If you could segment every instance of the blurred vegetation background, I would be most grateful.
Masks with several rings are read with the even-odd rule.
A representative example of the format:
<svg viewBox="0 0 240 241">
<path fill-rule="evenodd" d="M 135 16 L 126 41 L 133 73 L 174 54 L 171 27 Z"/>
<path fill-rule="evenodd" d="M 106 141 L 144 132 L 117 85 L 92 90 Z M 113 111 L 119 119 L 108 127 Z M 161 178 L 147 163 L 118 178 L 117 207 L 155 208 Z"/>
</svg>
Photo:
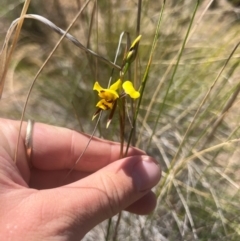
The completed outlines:
<svg viewBox="0 0 240 241">
<path fill-rule="evenodd" d="M 193 19 L 194 9 L 198 1 L 192 0 L 167 0 L 165 4 L 158 42 L 153 59 L 137 122 L 134 144 L 156 158 L 162 167 L 163 177 L 156 189 L 158 204 L 154 213 L 146 218 L 124 213 L 119 228 L 117 240 L 142 240 L 240 240 L 240 195 L 239 120 L 240 116 L 239 105 L 240 78 L 239 64 L 240 50 L 235 47 L 239 44 L 240 22 L 240 0 L 200 0 L 197 9 L 196 15 Z M 91 122 L 98 96 L 92 89 L 96 80 L 106 87 L 112 71 L 111 67 L 79 49 L 70 42 L 64 39 L 41 73 L 31 93 L 24 120 L 31 118 L 36 121 L 63 126 L 91 134 L 96 121 Z M 9 66 L 2 98 L 0 102 L 1 117 L 20 119 L 28 90 L 35 75 L 53 48 L 60 36 L 42 23 L 31 19 L 25 19 L 18 43 Z M 114 59 L 120 35 L 124 31 L 129 32 L 132 40 L 136 36 L 137 22 L 137 12 L 140 1 L 123 0 L 113 0 L 109 1 L 91 1 L 69 32 L 84 45 L 110 60 Z M 129 78 L 139 87 L 147 65 L 160 12 L 164 2 L 144 0 L 142 3 L 140 29 L 142 36 L 136 65 L 132 67 Z M 65 30 L 86 1 L 43 0 L 31 1 L 28 13 L 37 14 L 46 18 Z M 19 17 L 24 3 L 24 0 L 0 0 L 0 40 L 3 45 L 6 33 L 12 21 Z M 119 128 L 116 114 L 109 129 L 105 129 L 107 115 L 104 114 L 96 134 L 103 138 L 119 141 Z M 83 240 L 104 240 L 106 232 L 106 221 L 87 235 Z M 124 37 L 117 62 L 120 66 L 126 42 Z M 186 33 L 191 22 L 192 26 L 188 38 Z M 113 74 L 113 81 L 119 77 L 116 70 Z M 185 39 L 186 44 L 181 55 L 179 55 Z M 129 123 L 126 130 L 130 130 Z"/>
</svg>

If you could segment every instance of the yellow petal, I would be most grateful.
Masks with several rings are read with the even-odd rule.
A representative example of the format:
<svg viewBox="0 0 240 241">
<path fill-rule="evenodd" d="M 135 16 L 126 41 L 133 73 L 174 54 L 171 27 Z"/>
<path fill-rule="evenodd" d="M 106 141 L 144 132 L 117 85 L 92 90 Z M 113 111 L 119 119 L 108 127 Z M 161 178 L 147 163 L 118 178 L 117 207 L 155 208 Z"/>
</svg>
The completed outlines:
<svg viewBox="0 0 240 241">
<path fill-rule="evenodd" d="M 96 107 L 97 107 L 104 110 L 112 109 L 113 105 L 113 103 L 110 103 L 105 100 L 106 99 L 102 99 L 97 103 Z"/>
<path fill-rule="evenodd" d="M 102 89 L 99 93 L 99 97 L 107 101 L 108 102 L 112 102 L 116 100 L 118 97 L 119 99 L 119 96 L 117 92 L 113 90 L 107 89 Z"/>
<path fill-rule="evenodd" d="M 115 83 L 111 85 L 109 89 L 114 90 L 114 91 L 118 90 L 121 84 L 121 80 L 119 78 Z"/>
<path fill-rule="evenodd" d="M 141 35 L 139 35 L 133 42 L 129 49 L 128 54 L 127 52 L 126 62 L 130 61 L 130 62 L 134 61 L 134 60 L 136 56 L 136 54 L 138 47 L 141 37 Z"/>
<path fill-rule="evenodd" d="M 130 50 L 134 48 L 135 47 L 137 46 L 135 45 L 138 45 L 140 41 L 142 35 L 139 35 L 133 42 L 130 48 Z"/>
<path fill-rule="evenodd" d="M 131 98 L 135 99 L 140 97 L 140 93 L 134 89 L 133 85 L 131 81 L 125 81 L 122 86 L 126 94 L 130 95 Z"/>
<path fill-rule="evenodd" d="M 97 90 L 99 93 L 102 89 L 103 91 L 103 89 L 98 82 L 95 82 L 93 89 L 93 90 Z"/>
</svg>

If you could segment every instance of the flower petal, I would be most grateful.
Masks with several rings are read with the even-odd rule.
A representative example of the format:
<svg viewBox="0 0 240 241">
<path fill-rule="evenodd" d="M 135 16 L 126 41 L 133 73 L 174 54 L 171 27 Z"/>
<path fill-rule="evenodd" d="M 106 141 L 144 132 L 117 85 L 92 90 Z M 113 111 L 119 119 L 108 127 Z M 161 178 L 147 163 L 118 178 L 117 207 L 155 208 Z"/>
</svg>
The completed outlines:
<svg viewBox="0 0 240 241">
<path fill-rule="evenodd" d="M 96 107 L 101 108 L 99 109 L 106 110 L 114 108 L 113 107 L 113 103 L 112 102 L 110 103 L 105 100 L 106 99 L 102 99 L 97 103 Z"/>
<path fill-rule="evenodd" d="M 109 89 L 114 90 L 115 91 L 119 89 L 121 84 L 121 80 L 119 78 L 115 83 L 111 85 Z"/>
<path fill-rule="evenodd" d="M 98 91 L 99 93 L 102 89 L 103 91 L 103 89 L 98 82 L 95 82 L 93 89 L 94 90 Z"/>
<path fill-rule="evenodd" d="M 137 92 L 133 86 L 132 82 L 130 81 L 125 81 L 122 86 L 126 94 L 130 95 L 131 98 L 135 99 L 140 97 L 140 93 L 138 91 Z"/>
<path fill-rule="evenodd" d="M 125 74 L 129 68 L 131 63 L 135 60 L 137 54 L 138 48 L 139 43 L 141 38 L 141 35 L 139 35 L 133 42 L 128 51 L 126 54 L 126 55 L 123 60 L 122 69 L 121 74 L 124 75 L 125 75 Z"/>
<path fill-rule="evenodd" d="M 107 89 L 102 89 L 99 93 L 99 97 L 103 99 L 108 102 L 111 102 L 115 101 L 118 97 L 119 99 L 119 96 L 117 92 L 113 90 Z"/>
<path fill-rule="evenodd" d="M 139 35 L 133 42 L 131 45 L 130 49 L 131 51 L 134 47 L 135 49 L 137 45 L 138 46 L 139 43 L 142 35 Z"/>
</svg>

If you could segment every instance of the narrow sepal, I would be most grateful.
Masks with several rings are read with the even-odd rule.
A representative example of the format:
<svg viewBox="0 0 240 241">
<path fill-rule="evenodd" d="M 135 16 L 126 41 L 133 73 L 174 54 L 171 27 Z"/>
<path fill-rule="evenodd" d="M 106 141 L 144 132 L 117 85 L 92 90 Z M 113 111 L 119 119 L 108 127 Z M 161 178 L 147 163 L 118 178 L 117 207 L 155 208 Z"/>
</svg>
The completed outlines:
<svg viewBox="0 0 240 241">
<path fill-rule="evenodd" d="M 94 114 L 92 118 L 93 121 L 98 115 L 99 115 L 102 110 L 103 109 L 98 108 L 96 112 Z"/>
<path fill-rule="evenodd" d="M 117 104 L 117 100 L 114 104 L 112 109 L 109 115 L 108 120 L 106 126 L 106 128 L 108 128 L 111 122 L 116 109 Z"/>
</svg>

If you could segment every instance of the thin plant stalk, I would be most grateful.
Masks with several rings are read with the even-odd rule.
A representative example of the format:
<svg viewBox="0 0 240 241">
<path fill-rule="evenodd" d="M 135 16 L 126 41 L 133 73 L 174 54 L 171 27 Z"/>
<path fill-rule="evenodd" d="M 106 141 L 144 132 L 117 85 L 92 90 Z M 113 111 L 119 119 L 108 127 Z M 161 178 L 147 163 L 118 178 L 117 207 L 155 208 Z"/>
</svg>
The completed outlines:
<svg viewBox="0 0 240 241">
<path fill-rule="evenodd" d="M 155 121 L 155 124 L 152 130 L 152 133 L 149 139 L 148 143 L 147 148 L 149 147 L 152 139 L 152 137 L 156 130 L 158 123 L 159 120 L 164 109 L 165 104 L 170 88 L 172 85 L 177 71 L 179 63 L 183 53 L 183 51 L 187 42 L 194 19 L 198 8 L 199 6 L 200 1 L 198 0 L 195 6 L 192 17 L 191 18 L 189 26 L 182 45 L 179 52 L 176 63 L 174 67 L 173 72 L 168 85 L 167 90 L 164 97 L 163 102 L 160 106 L 160 111 L 159 109 L 158 115 Z"/>
<path fill-rule="evenodd" d="M 11 46 L 10 51 L 7 57 L 5 59 L 5 57 L 1 60 L 5 63 L 3 64 L 2 62 L 3 68 L 2 70 L 1 68 L 2 73 L 0 76 L 0 100 L 1 98 L 4 86 L 6 74 L 7 74 L 7 70 L 11 59 L 11 57 L 16 46 L 20 33 L 24 21 L 24 17 L 28 9 L 29 5 L 31 1 L 32 0 L 25 0 L 24 4 L 20 17 L 16 30 L 14 37 L 13 42 Z M 5 54 L 5 50 L 3 48 L 3 54 Z M 5 46 L 6 48 L 7 50 L 7 46 Z"/>
<path fill-rule="evenodd" d="M 128 151 L 134 131 L 135 126 L 136 124 L 137 118 L 142 100 L 142 97 L 144 92 L 145 86 L 147 82 L 148 78 L 148 73 L 149 73 L 154 53 L 160 33 L 160 28 L 162 20 L 163 13 L 165 5 L 165 0 L 164 0 L 162 5 L 160 14 L 158 19 L 158 23 L 157 25 L 155 34 L 148 62 L 147 67 L 144 73 L 143 79 L 139 90 L 140 92 L 140 98 L 138 102 L 136 110 L 134 114 L 132 126 L 129 136 L 126 149 L 125 154 L 126 155 Z"/>
<path fill-rule="evenodd" d="M 124 146 L 124 142 L 125 122 L 125 98 L 119 100 L 119 116 L 120 136 L 120 150 L 119 157 L 120 159 L 124 157 L 124 152 L 123 154 Z M 120 36 L 118 45 L 117 50 L 115 56 L 114 63 L 116 63 L 118 55 L 119 55 L 121 42 L 124 35 L 125 34 L 127 34 L 128 37 L 128 33 L 124 32 L 122 32 Z M 116 240 L 117 238 L 118 228 L 120 223 L 121 217 L 121 212 L 119 212 L 117 222 L 115 227 L 113 236 L 113 240 Z M 107 233 L 105 239 L 106 241 L 109 240 L 110 234 L 110 228 L 112 224 L 112 218 L 110 218 L 108 222 L 107 231 Z M 113 67 L 112 71 L 108 84 L 108 89 L 111 84 L 113 72 L 114 72 L 114 68 Z M 112 118 L 111 113 L 108 121 L 107 126 L 109 125 Z M 115 111 L 116 105 L 116 102 L 113 108 L 112 113 L 112 115 Z M 122 78 L 121 74 L 120 77 L 121 78 Z"/>
<path fill-rule="evenodd" d="M 171 62 L 168 68 L 165 73 L 162 77 L 162 79 L 158 85 L 153 95 L 153 97 L 151 101 L 150 102 L 149 107 L 143 121 L 143 125 L 140 130 L 139 133 L 140 138 L 138 139 L 137 146 L 141 142 L 141 138 L 143 130 L 143 127 L 146 123 L 151 111 L 155 100 L 163 84 L 166 77 L 172 68 L 172 65 L 174 65 L 176 61 L 176 60 L 177 55 Z M 194 25 L 190 33 L 189 34 L 189 38 L 188 36 L 187 43 L 191 37 L 196 30 L 200 23 L 203 17 L 204 16 L 214 0 L 211 0 L 207 5 L 203 11 L 202 12 L 198 19 Z"/>
<path fill-rule="evenodd" d="M 16 149 L 14 157 L 14 161 L 16 164 L 17 158 L 18 148 L 20 140 L 20 137 L 22 126 L 24 116 L 28 102 L 29 98 L 35 83 L 38 77 L 56 50 L 57 49 L 67 33 L 71 28 L 81 14 L 84 9 L 86 8 L 90 1 L 91 0 L 88 0 L 82 7 L 77 14 L 71 23 L 68 27 L 64 35 L 62 35 L 62 36 L 56 44 L 52 51 L 50 53 L 46 60 L 44 62 L 40 69 L 38 71 L 34 78 L 32 83 L 27 94 L 26 100 L 24 105 L 21 117 L 20 122 L 19 132 L 17 142 Z"/>
<path fill-rule="evenodd" d="M 174 165 L 186 140 L 187 136 L 190 131 L 192 127 L 195 122 L 196 118 L 198 115 L 203 105 L 204 105 L 208 98 L 212 90 L 216 84 L 222 73 L 228 64 L 235 51 L 236 51 L 240 43 L 240 41 L 234 48 L 231 52 L 229 56 L 221 69 L 215 79 L 204 97 L 197 110 L 193 118 L 193 119 L 187 129 L 182 140 L 178 149 L 172 161 L 172 166 Z"/>
<path fill-rule="evenodd" d="M 112 224 L 112 218 L 110 218 L 108 219 L 107 232 L 105 237 L 105 241 L 108 241 L 110 236 L 110 233 L 111 229 L 110 231 Z"/>
</svg>

